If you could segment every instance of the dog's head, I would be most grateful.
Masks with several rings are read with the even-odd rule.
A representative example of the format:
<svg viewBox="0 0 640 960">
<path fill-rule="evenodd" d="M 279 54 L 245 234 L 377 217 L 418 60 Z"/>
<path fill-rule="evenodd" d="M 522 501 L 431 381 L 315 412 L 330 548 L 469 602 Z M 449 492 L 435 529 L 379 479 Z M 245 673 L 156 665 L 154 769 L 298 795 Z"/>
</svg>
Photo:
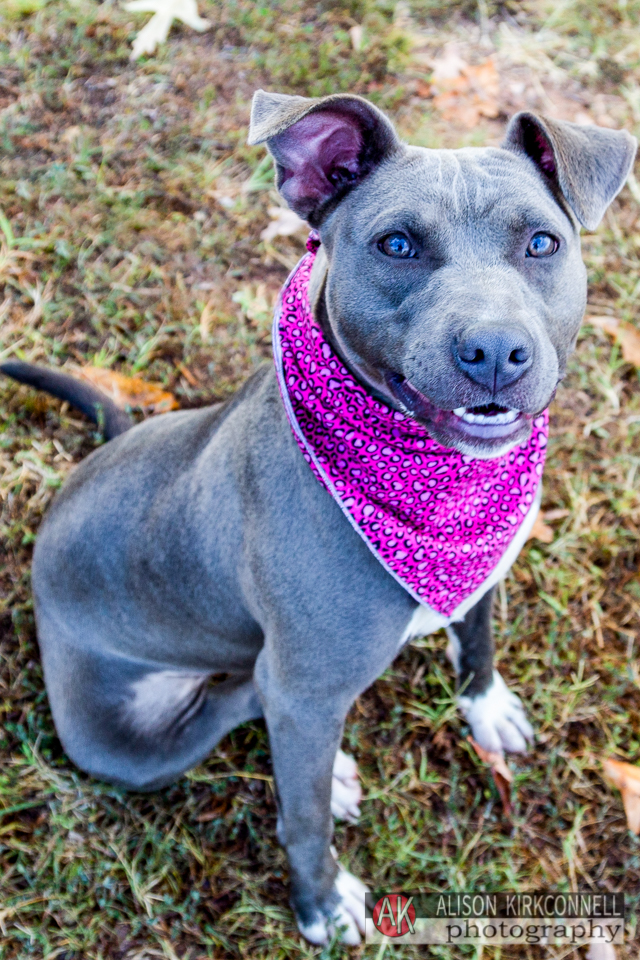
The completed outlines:
<svg viewBox="0 0 640 960">
<path fill-rule="evenodd" d="M 364 98 L 342 94 L 316 100 L 259 92 L 254 96 L 249 143 L 266 143 L 276 163 L 278 189 L 291 208 L 318 230 L 323 244 L 311 278 L 315 315 L 346 364 L 370 391 L 420 420 L 439 443 L 477 457 L 493 457 L 528 439 L 532 418 L 550 403 L 575 343 L 586 303 L 586 273 L 580 253 L 579 226 L 594 229 L 627 178 L 637 143 L 628 133 L 558 121 L 523 112 L 511 119 L 502 148 L 432 150 L 408 146 L 399 140 L 389 120 Z"/>
</svg>

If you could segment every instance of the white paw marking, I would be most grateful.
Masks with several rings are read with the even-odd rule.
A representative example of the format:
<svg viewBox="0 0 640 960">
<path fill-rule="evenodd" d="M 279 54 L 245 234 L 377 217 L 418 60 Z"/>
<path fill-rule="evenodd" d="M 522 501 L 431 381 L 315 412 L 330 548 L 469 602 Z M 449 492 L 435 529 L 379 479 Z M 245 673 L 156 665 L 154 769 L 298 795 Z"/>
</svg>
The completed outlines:
<svg viewBox="0 0 640 960">
<path fill-rule="evenodd" d="M 336 819 L 345 820 L 351 823 L 357 823 L 360 813 L 359 804 L 362 797 L 362 792 L 358 778 L 358 770 L 355 759 L 338 749 L 333 768 L 331 798 L 331 812 Z"/>
<path fill-rule="evenodd" d="M 471 727 L 474 740 L 486 750 L 493 752 L 526 752 L 528 742 L 533 742 L 534 736 L 533 730 L 526 717 L 524 708 L 519 698 L 509 690 L 500 674 L 494 670 L 492 684 L 485 693 L 474 697 L 460 696 L 458 701 L 461 712 Z"/>
<path fill-rule="evenodd" d="M 446 631 L 449 641 L 446 651 L 446 655 L 453 667 L 455 674 L 459 676 L 460 670 L 460 662 L 461 646 L 459 638 L 452 627 L 448 626 Z"/>
<path fill-rule="evenodd" d="M 305 925 L 298 921 L 298 927 L 305 938 L 313 944 L 320 945 L 327 943 L 336 929 L 340 928 L 340 942 L 353 946 L 359 944 L 365 931 L 365 897 L 367 890 L 363 883 L 338 864 L 338 874 L 335 881 L 334 888 L 339 897 L 339 902 L 329 917 L 324 917 L 319 914 L 312 923 Z"/>
</svg>

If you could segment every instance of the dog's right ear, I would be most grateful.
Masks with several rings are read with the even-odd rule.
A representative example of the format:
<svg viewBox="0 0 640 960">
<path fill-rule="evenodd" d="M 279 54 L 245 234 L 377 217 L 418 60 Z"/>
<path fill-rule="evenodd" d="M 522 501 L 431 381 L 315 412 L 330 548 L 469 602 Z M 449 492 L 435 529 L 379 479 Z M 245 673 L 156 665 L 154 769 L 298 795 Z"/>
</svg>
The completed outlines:
<svg viewBox="0 0 640 960">
<path fill-rule="evenodd" d="M 314 99 L 270 93 L 260 89 L 254 94 L 248 143 L 252 145 L 265 142 L 276 163 L 277 187 L 290 207 L 313 226 L 318 226 L 328 211 L 351 189 L 361 182 L 378 164 L 402 148 L 391 122 L 375 107 L 361 97 L 343 94 Z"/>
</svg>

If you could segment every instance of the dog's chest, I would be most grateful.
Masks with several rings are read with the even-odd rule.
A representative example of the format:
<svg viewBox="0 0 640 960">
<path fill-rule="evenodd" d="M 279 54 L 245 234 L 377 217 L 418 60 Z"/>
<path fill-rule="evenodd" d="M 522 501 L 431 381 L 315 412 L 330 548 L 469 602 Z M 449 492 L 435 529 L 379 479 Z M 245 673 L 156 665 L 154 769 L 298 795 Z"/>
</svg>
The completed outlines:
<svg viewBox="0 0 640 960">
<path fill-rule="evenodd" d="M 505 577 L 528 538 L 539 511 L 542 489 L 540 484 L 535 500 L 523 522 L 497 565 L 486 580 L 462 603 L 457 607 L 449 617 L 444 616 L 425 604 L 418 604 L 399 641 L 398 650 L 414 638 L 428 635 L 453 623 L 460 622 L 471 609 L 475 606 L 485 593 Z"/>
</svg>

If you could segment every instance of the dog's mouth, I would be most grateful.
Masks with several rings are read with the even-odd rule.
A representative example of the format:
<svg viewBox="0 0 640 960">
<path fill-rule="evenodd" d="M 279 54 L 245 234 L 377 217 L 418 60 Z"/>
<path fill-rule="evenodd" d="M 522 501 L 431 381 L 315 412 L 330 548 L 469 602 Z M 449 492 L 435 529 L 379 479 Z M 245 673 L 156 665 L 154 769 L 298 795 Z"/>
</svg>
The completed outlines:
<svg viewBox="0 0 640 960">
<path fill-rule="evenodd" d="M 409 413 L 429 427 L 440 442 L 454 447 L 471 445 L 477 450 L 483 449 L 488 452 L 524 441 L 530 430 L 532 415 L 493 402 L 473 407 L 462 407 L 446 410 L 437 407 L 405 378 L 398 374 L 387 374 L 386 381 L 391 392 Z"/>
<path fill-rule="evenodd" d="M 491 403 L 469 408 L 465 407 L 457 408 L 452 411 L 453 415 L 461 419 L 467 425 L 494 428 L 507 428 L 523 416 L 521 411 Z"/>
</svg>

